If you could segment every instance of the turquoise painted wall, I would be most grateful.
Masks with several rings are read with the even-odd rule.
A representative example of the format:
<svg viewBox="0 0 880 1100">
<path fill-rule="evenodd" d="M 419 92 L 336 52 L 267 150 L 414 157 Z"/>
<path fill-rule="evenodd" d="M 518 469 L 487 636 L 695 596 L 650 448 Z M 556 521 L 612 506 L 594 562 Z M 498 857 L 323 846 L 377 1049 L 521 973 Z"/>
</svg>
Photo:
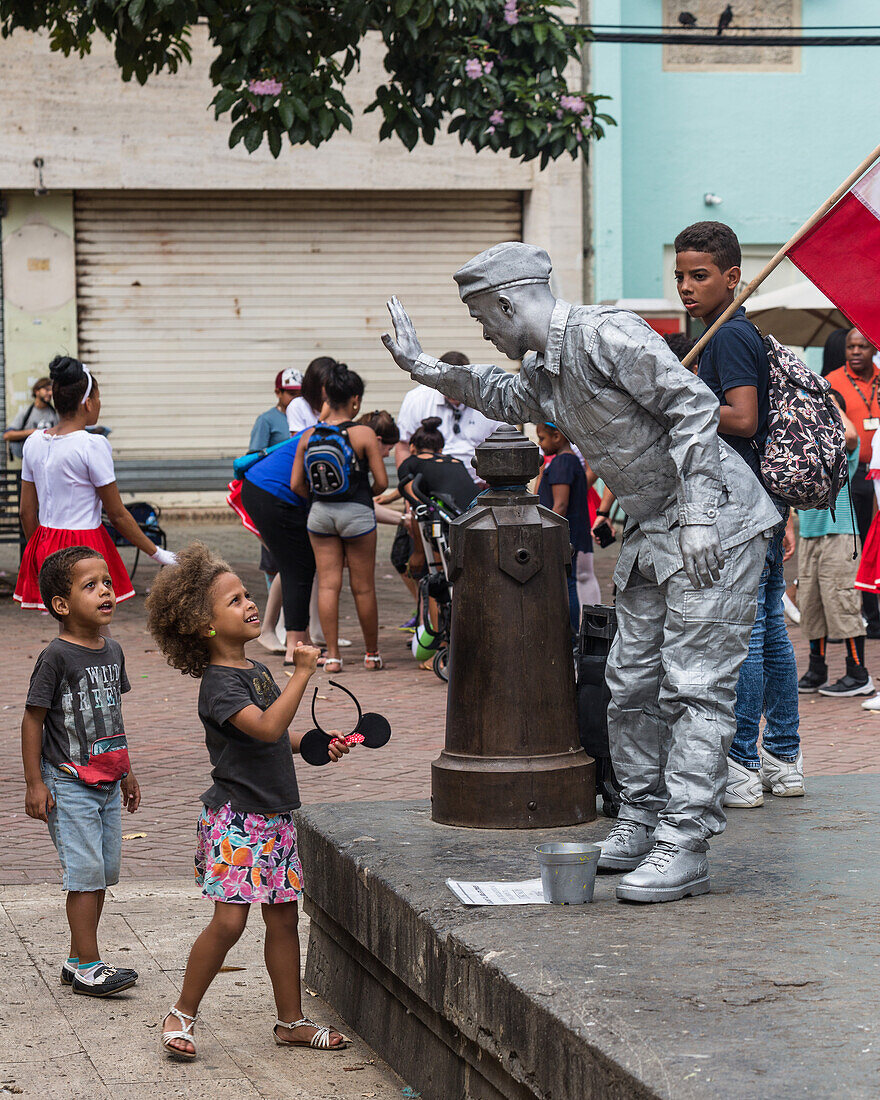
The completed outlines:
<svg viewBox="0 0 880 1100">
<path fill-rule="evenodd" d="M 880 140 L 880 47 L 802 48 L 800 72 L 663 72 L 661 45 L 599 44 L 592 45 L 593 89 L 615 97 L 606 110 L 619 121 L 619 129 L 592 149 L 596 301 L 624 297 L 660 297 L 663 293 L 663 249 L 685 225 L 700 220 L 722 220 L 733 227 L 744 244 L 782 244 Z M 802 0 L 802 25 L 880 24 L 880 3 L 874 0 Z M 591 0 L 593 23 L 661 24 L 661 0 Z M 707 190 L 723 197 L 723 205 L 707 208 L 702 198 Z"/>
</svg>

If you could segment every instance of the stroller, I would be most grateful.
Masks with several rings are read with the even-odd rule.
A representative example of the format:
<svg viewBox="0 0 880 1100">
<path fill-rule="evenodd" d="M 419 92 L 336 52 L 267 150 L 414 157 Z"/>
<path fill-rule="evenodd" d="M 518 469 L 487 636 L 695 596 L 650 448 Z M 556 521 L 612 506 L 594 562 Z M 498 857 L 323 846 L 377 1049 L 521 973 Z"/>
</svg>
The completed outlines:
<svg viewBox="0 0 880 1100">
<path fill-rule="evenodd" d="M 412 653 L 420 661 L 432 659 L 433 671 L 444 682 L 448 681 L 449 641 L 451 620 L 452 586 L 449 576 L 449 526 L 461 513 L 454 503 L 442 494 L 428 495 L 422 487 L 422 474 L 417 474 L 407 488 L 417 502 L 412 509 L 426 558 L 427 571 L 419 582 L 418 623 L 412 642 Z M 431 621 L 432 600 L 436 608 L 436 623 Z"/>
</svg>

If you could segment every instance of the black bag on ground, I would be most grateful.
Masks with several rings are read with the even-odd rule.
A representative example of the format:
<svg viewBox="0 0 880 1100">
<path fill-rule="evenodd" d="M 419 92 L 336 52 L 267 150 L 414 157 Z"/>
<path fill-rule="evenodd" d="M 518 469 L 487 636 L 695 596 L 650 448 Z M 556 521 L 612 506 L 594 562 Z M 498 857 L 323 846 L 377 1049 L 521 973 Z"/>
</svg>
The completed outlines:
<svg viewBox="0 0 880 1100">
<path fill-rule="evenodd" d="M 608 654 L 617 629 L 616 614 L 614 607 L 602 605 L 583 606 L 578 644 L 577 674 L 578 724 L 581 746 L 596 761 L 596 787 L 603 800 L 603 813 L 609 817 L 617 817 L 620 805 L 619 786 L 615 777 L 610 756 L 607 722 L 607 709 L 610 702 L 610 693 L 606 683 L 605 672 Z"/>
</svg>

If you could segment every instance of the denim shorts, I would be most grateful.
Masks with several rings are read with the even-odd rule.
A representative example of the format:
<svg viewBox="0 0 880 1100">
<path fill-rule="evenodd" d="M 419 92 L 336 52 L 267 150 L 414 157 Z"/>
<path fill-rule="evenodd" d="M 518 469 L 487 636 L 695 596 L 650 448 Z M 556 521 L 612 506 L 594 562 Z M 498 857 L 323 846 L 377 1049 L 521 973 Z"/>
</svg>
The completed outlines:
<svg viewBox="0 0 880 1100">
<path fill-rule="evenodd" d="M 85 892 L 102 890 L 119 882 L 122 831 L 120 781 L 113 783 L 108 790 L 86 785 L 43 760 L 41 766 L 43 779 L 56 803 L 49 815 L 48 826 L 62 866 L 62 888 L 67 891 Z"/>
<path fill-rule="evenodd" d="M 315 500 L 310 507 L 307 526 L 308 532 L 318 535 L 335 535 L 344 539 L 356 538 L 371 532 L 376 528 L 375 513 L 373 507 L 355 501 L 334 503 Z"/>
</svg>

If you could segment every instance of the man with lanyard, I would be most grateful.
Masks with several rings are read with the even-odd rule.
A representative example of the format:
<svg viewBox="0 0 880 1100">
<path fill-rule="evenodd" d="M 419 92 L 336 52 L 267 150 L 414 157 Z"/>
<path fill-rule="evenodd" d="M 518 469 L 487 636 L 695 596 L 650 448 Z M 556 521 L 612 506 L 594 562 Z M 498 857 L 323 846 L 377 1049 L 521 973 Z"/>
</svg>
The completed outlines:
<svg viewBox="0 0 880 1100">
<path fill-rule="evenodd" d="M 874 433 L 880 426 L 880 404 L 878 400 L 880 373 L 872 361 L 877 349 L 854 327 L 846 337 L 846 361 L 844 366 L 828 374 L 827 379 L 832 388 L 843 394 L 846 404 L 848 416 L 856 428 L 859 436 L 859 452 L 858 465 L 851 484 L 851 495 L 861 542 L 863 547 L 873 517 L 875 497 L 873 487 L 867 477 Z M 880 611 L 876 594 L 865 591 L 861 594 L 863 613 L 867 623 L 867 638 L 880 638 Z"/>
<path fill-rule="evenodd" d="M 398 468 L 410 456 L 409 441 L 424 419 L 434 417 L 441 418 L 440 431 L 444 439 L 443 454 L 461 460 L 470 475 L 476 481 L 476 473 L 471 464 L 476 448 L 501 425 L 498 421 L 489 419 L 479 412 L 428 387 L 421 385 L 406 394 L 401 405 L 397 423 L 401 438 L 395 449 L 395 464 Z M 441 361 L 457 367 L 469 364 L 469 358 L 461 352 L 451 351 L 444 355 Z"/>
</svg>

